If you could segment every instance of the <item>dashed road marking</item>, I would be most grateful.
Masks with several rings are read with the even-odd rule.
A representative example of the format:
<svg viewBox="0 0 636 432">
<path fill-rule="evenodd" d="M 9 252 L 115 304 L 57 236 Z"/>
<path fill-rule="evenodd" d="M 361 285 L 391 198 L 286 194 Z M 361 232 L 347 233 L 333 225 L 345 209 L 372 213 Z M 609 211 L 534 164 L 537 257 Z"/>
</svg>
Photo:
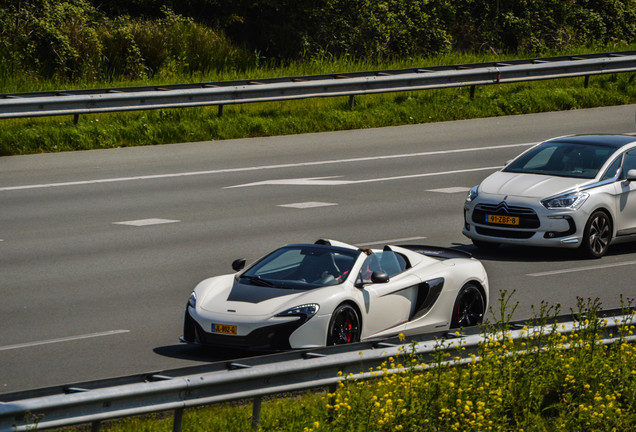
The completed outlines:
<svg viewBox="0 0 636 432">
<path fill-rule="evenodd" d="M 449 188 L 432 189 L 426 190 L 429 192 L 445 193 L 450 194 L 463 192 L 467 192 L 471 189 L 467 187 L 447 187 Z"/>
<path fill-rule="evenodd" d="M 279 207 L 294 208 L 301 209 L 321 207 L 330 206 L 334 206 L 338 204 L 336 203 L 318 202 L 301 202 L 299 203 L 295 203 L 285 204 L 279 205 Z"/>
<path fill-rule="evenodd" d="M 173 220 L 165 219 L 151 218 L 149 219 L 145 219 L 126 221 L 117 222 L 113 222 L 113 224 L 122 225 L 127 225 L 141 227 L 139 226 L 144 226 L 161 224 L 176 223 L 181 221 L 179 220 Z"/>
</svg>

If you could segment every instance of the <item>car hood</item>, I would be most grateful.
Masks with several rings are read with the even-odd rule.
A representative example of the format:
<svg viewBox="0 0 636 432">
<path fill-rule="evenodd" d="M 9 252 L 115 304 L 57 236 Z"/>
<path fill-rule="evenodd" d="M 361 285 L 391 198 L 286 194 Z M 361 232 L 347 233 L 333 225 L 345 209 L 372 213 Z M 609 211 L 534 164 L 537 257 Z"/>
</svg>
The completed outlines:
<svg viewBox="0 0 636 432">
<path fill-rule="evenodd" d="M 486 178 L 479 186 L 479 193 L 498 195 L 518 196 L 536 198 L 543 198 L 557 194 L 577 187 L 590 182 L 591 180 L 566 177 L 558 177 L 534 174 L 516 173 L 501 172 L 501 171 L 493 174 Z"/>
<path fill-rule="evenodd" d="M 197 304 L 203 311 L 219 314 L 224 314 L 258 316 L 268 316 L 280 312 L 287 307 L 296 306 L 305 302 L 298 297 L 306 297 L 311 293 L 324 288 L 318 288 L 310 291 L 271 287 L 264 287 L 236 281 L 233 274 L 208 279 L 200 283 L 196 288 L 197 296 Z"/>
</svg>

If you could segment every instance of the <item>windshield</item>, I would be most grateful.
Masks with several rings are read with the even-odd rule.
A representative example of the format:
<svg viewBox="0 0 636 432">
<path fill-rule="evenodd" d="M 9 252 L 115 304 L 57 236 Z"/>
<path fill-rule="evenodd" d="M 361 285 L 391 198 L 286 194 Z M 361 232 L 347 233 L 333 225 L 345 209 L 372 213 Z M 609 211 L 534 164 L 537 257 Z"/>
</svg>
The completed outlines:
<svg viewBox="0 0 636 432">
<path fill-rule="evenodd" d="M 267 256 L 243 273 L 240 278 L 248 281 L 254 285 L 284 288 L 309 289 L 327 285 L 334 285 L 342 283 L 350 273 L 352 267 L 359 253 L 358 251 L 318 245 L 291 245 L 278 249 Z"/>
<path fill-rule="evenodd" d="M 614 152 L 615 148 L 598 144 L 587 144 L 553 141 L 542 144 L 532 149 L 505 167 L 504 172 L 537 174 L 588 179 L 594 179 L 603 165 Z"/>
</svg>

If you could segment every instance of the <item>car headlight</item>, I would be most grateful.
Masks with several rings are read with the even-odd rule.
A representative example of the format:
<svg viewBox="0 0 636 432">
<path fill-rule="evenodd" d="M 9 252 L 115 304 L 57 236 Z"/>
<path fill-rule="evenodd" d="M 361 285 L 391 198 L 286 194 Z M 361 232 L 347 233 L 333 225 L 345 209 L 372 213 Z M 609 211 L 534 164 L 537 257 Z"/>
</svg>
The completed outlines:
<svg viewBox="0 0 636 432">
<path fill-rule="evenodd" d="M 475 185 L 477 186 L 472 187 L 468 193 L 467 197 L 466 198 L 466 202 L 470 202 L 477 198 L 478 197 L 478 193 L 479 185 Z"/>
<path fill-rule="evenodd" d="M 305 305 L 300 305 L 286 310 L 276 315 L 278 317 L 303 316 L 307 318 L 311 317 L 317 313 L 319 309 L 319 304 L 303 304 Z"/>
<path fill-rule="evenodd" d="M 196 308 L 196 295 L 193 291 L 189 299 L 187 304 L 193 308 Z"/>
<path fill-rule="evenodd" d="M 590 194 L 586 192 L 578 192 L 576 193 L 562 195 L 555 197 L 549 198 L 542 200 L 542 204 L 548 209 L 577 209 L 586 201 Z"/>
</svg>

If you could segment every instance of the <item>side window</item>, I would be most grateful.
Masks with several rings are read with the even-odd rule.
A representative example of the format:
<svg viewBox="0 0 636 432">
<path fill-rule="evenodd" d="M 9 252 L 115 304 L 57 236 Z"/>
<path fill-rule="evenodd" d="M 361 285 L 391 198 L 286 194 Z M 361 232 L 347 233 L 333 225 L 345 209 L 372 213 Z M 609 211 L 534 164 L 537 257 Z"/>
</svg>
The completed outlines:
<svg viewBox="0 0 636 432">
<path fill-rule="evenodd" d="M 626 175 L 629 170 L 636 169 L 636 150 L 633 150 L 626 153 L 625 154 L 623 161 L 622 177 L 625 178 Z"/>
<path fill-rule="evenodd" d="M 390 278 L 404 271 L 408 266 L 406 259 L 401 255 L 389 250 L 384 250 L 386 251 L 374 253 L 368 256 L 362 266 L 360 274 L 357 283 L 367 283 L 371 282 L 371 276 L 373 272 L 382 272 L 387 273 Z"/>
<path fill-rule="evenodd" d="M 357 283 L 371 283 L 371 277 L 373 272 L 380 272 L 382 271 L 379 258 L 377 253 L 371 253 L 365 260 L 361 268 L 357 281 Z"/>
<path fill-rule="evenodd" d="M 615 177 L 621 165 L 622 157 L 622 156 L 616 159 L 609 167 L 601 179 L 602 180 L 607 180 L 611 179 Z"/>
</svg>

